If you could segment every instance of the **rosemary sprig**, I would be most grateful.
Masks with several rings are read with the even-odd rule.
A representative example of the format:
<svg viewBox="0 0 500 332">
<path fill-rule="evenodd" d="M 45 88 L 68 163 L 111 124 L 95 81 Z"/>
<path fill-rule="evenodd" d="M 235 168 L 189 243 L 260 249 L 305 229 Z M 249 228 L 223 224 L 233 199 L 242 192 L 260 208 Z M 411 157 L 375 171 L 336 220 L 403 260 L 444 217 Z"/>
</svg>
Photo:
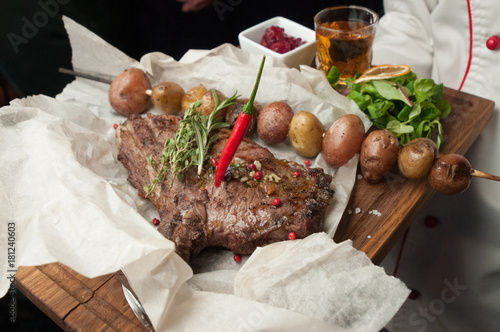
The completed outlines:
<svg viewBox="0 0 500 332">
<path fill-rule="evenodd" d="M 208 150 L 211 145 L 217 138 L 217 136 L 210 137 L 211 131 L 229 126 L 230 125 L 222 121 L 222 117 L 217 117 L 217 114 L 226 107 L 234 104 L 239 95 L 236 93 L 219 104 L 218 98 L 216 92 L 212 88 L 212 95 L 214 99 L 215 107 L 213 112 L 209 115 L 203 115 L 195 110 L 201 105 L 201 100 L 196 101 L 190 105 L 189 109 L 185 111 L 184 117 L 179 123 L 178 128 L 173 138 L 165 140 L 164 149 L 158 162 L 154 160 L 153 155 L 149 156 L 148 161 L 152 168 L 157 172 L 157 176 L 153 179 L 151 185 L 144 185 L 143 189 L 148 196 L 158 184 L 165 180 L 168 171 L 177 176 L 179 180 L 183 179 L 182 172 L 192 166 L 198 166 L 197 171 L 200 175 L 204 164 L 209 158 L 207 154 Z"/>
<path fill-rule="evenodd" d="M 212 143 L 216 141 L 218 136 L 213 136 L 209 138 L 209 135 L 212 130 L 229 127 L 228 123 L 223 122 L 221 117 L 217 117 L 217 114 L 223 109 L 235 103 L 236 99 L 240 96 L 236 93 L 232 96 L 226 99 L 219 105 L 218 97 L 216 92 L 212 89 L 212 95 L 216 106 L 214 111 L 208 116 L 200 116 L 200 121 L 195 121 L 198 120 L 194 117 L 191 118 L 193 127 L 195 130 L 198 148 L 197 160 L 196 164 L 198 165 L 198 174 L 200 176 L 204 163 L 208 158 L 207 152 Z"/>
</svg>

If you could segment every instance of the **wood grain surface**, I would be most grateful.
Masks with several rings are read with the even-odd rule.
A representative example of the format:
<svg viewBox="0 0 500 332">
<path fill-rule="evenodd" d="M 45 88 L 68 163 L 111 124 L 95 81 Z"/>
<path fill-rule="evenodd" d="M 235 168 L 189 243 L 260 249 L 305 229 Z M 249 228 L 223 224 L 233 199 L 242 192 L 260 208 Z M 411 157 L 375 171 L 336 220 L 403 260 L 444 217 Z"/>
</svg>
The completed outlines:
<svg viewBox="0 0 500 332">
<path fill-rule="evenodd" d="M 83 276 L 59 262 L 35 267 L 19 267 L 16 276 L 16 287 L 60 327 L 66 331 L 147 331 L 137 318 L 127 303 L 122 290 L 122 283 L 129 287 L 126 279 L 122 273 L 110 274 L 90 279 Z"/>
<path fill-rule="evenodd" d="M 36 267 L 20 267 L 17 272 L 16 285 L 27 297 L 62 328 L 67 331 L 146 331 L 127 304 L 121 288 L 121 283 L 128 285 L 126 278 L 120 272 L 91 279 L 82 276 L 62 264 L 54 263 Z M 432 196 L 434 192 L 425 180 L 408 180 L 396 173 L 391 173 L 383 183 L 373 185 L 362 179 L 356 181 L 351 197 L 334 239 L 337 243 L 347 239 L 352 239 L 354 247 L 364 252 L 376 264 L 382 260 L 411 223 L 415 216 Z M 446 88 L 444 98 L 448 100 L 452 107 L 452 112 L 443 124 L 444 134 L 442 153 L 465 153 L 477 138 L 493 115 L 494 103 L 488 100 Z M 369 211 L 380 211 L 380 216 Z M 360 208 L 360 213 L 356 213 L 356 208 Z"/>
</svg>

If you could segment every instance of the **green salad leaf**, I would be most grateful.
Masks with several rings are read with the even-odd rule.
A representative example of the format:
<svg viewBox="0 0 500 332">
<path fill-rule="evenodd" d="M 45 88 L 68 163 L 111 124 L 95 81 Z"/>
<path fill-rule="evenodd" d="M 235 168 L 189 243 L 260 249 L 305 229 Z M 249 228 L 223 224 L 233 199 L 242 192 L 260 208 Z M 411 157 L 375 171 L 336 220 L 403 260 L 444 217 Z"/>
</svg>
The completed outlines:
<svg viewBox="0 0 500 332">
<path fill-rule="evenodd" d="M 354 84 L 355 78 L 348 78 L 343 81 L 348 92 L 347 97 L 355 102 L 358 106 L 369 118 L 375 127 L 388 130 L 395 134 L 403 146 L 415 138 L 424 137 L 434 139 L 439 149 L 442 139 L 442 126 L 440 121 L 449 115 L 451 108 L 449 102 L 443 99 L 443 84 L 437 84 L 430 78 L 418 78 L 414 72 L 409 73 L 395 78 L 376 80 Z M 333 66 L 327 78 L 333 88 L 339 83 L 338 69 Z"/>
</svg>

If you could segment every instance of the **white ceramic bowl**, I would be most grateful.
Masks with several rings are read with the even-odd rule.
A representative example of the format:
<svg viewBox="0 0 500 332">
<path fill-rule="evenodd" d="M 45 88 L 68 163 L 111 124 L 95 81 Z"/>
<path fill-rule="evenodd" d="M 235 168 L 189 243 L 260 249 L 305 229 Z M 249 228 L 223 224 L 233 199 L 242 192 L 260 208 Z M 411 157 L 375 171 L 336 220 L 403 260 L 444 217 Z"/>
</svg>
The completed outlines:
<svg viewBox="0 0 500 332">
<path fill-rule="evenodd" d="M 278 16 L 262 22 L 243 31 L 238 35 L 239 43 L 242 49 L 254 54 L 264 55 L 275 58 L 291 68 L 298 68 L 300 64 L 307 65 L 312 65 L 315 56 L 316 50 L 315 31 L 286 18 Z M 302 39 L 305 43 L 294 49 L 286 53 L 282 54 L 275 52 L 264 46 L 260 45 L 261 39 L 265 32 L 265 30 L 272 26 L 278 26 L 284 29 L 284 33 L 289 36 Z"/>
</svg>

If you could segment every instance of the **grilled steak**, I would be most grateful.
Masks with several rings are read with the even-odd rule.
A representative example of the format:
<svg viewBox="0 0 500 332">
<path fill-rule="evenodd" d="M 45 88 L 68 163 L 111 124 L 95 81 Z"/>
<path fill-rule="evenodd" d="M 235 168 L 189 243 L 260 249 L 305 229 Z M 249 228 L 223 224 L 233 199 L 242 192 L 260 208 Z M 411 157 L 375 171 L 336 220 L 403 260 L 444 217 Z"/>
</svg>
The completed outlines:
<svg viewBox="0 0 500 332">
<path fill-rule="evenodd" d="M 214 167 L 207 165 L 201 175 L 197 175 L 195 167 L 184 171 L 182 181 L 171 174 L 147 196 L 153 202 L 159 213 L 161 222 L 158 229 L 162 234 L 175 243 L 177 253 L 187 261 L 197 255 L 203 248 L 214 246 L 228 248 L 237 254 L 250 254 L 259 246 L 287 239 L 289 233 L 294 232 L 298 239 L 322 230 L 325 210 L 329 204 L 333 195 L 330 185 L 332 178 L 321 169 L 302 166 L 294 162 L 276 159 L 269 150 L 245 138 L 239 147 L 235 156 L 234 164 L 229 167 L 224 180 L 219 189 L 214 186 Z M 180 118 L 173 116 L 147 114 L 144 118 L 139 115 L 132 116 L 116 130 L 116 139 L 119 150 L 118 158 L 128 170 L 128 180 L 138 191 L 139 196 L 145 197 L 144 185 L 150 185 L 153 178 L 157 176 L 156 171 L 148 163 L 149 155 L 158 161 L 163 149 L 165 140 L 174 136 Z M 222 128 L 214 134 L 219 138 L 208 152 L 218 159 L 230 132 Z M 255 163 L 262 173 L 262 179 L 256 180 L 253 173 L 247 166 L 251 163 Z M 275 197 L 281 200 L 280 206 L 273 206 L 272 202 Z M 294 172 L 299 172 L 300 176 L 294 177 Z"/>
</svg>

